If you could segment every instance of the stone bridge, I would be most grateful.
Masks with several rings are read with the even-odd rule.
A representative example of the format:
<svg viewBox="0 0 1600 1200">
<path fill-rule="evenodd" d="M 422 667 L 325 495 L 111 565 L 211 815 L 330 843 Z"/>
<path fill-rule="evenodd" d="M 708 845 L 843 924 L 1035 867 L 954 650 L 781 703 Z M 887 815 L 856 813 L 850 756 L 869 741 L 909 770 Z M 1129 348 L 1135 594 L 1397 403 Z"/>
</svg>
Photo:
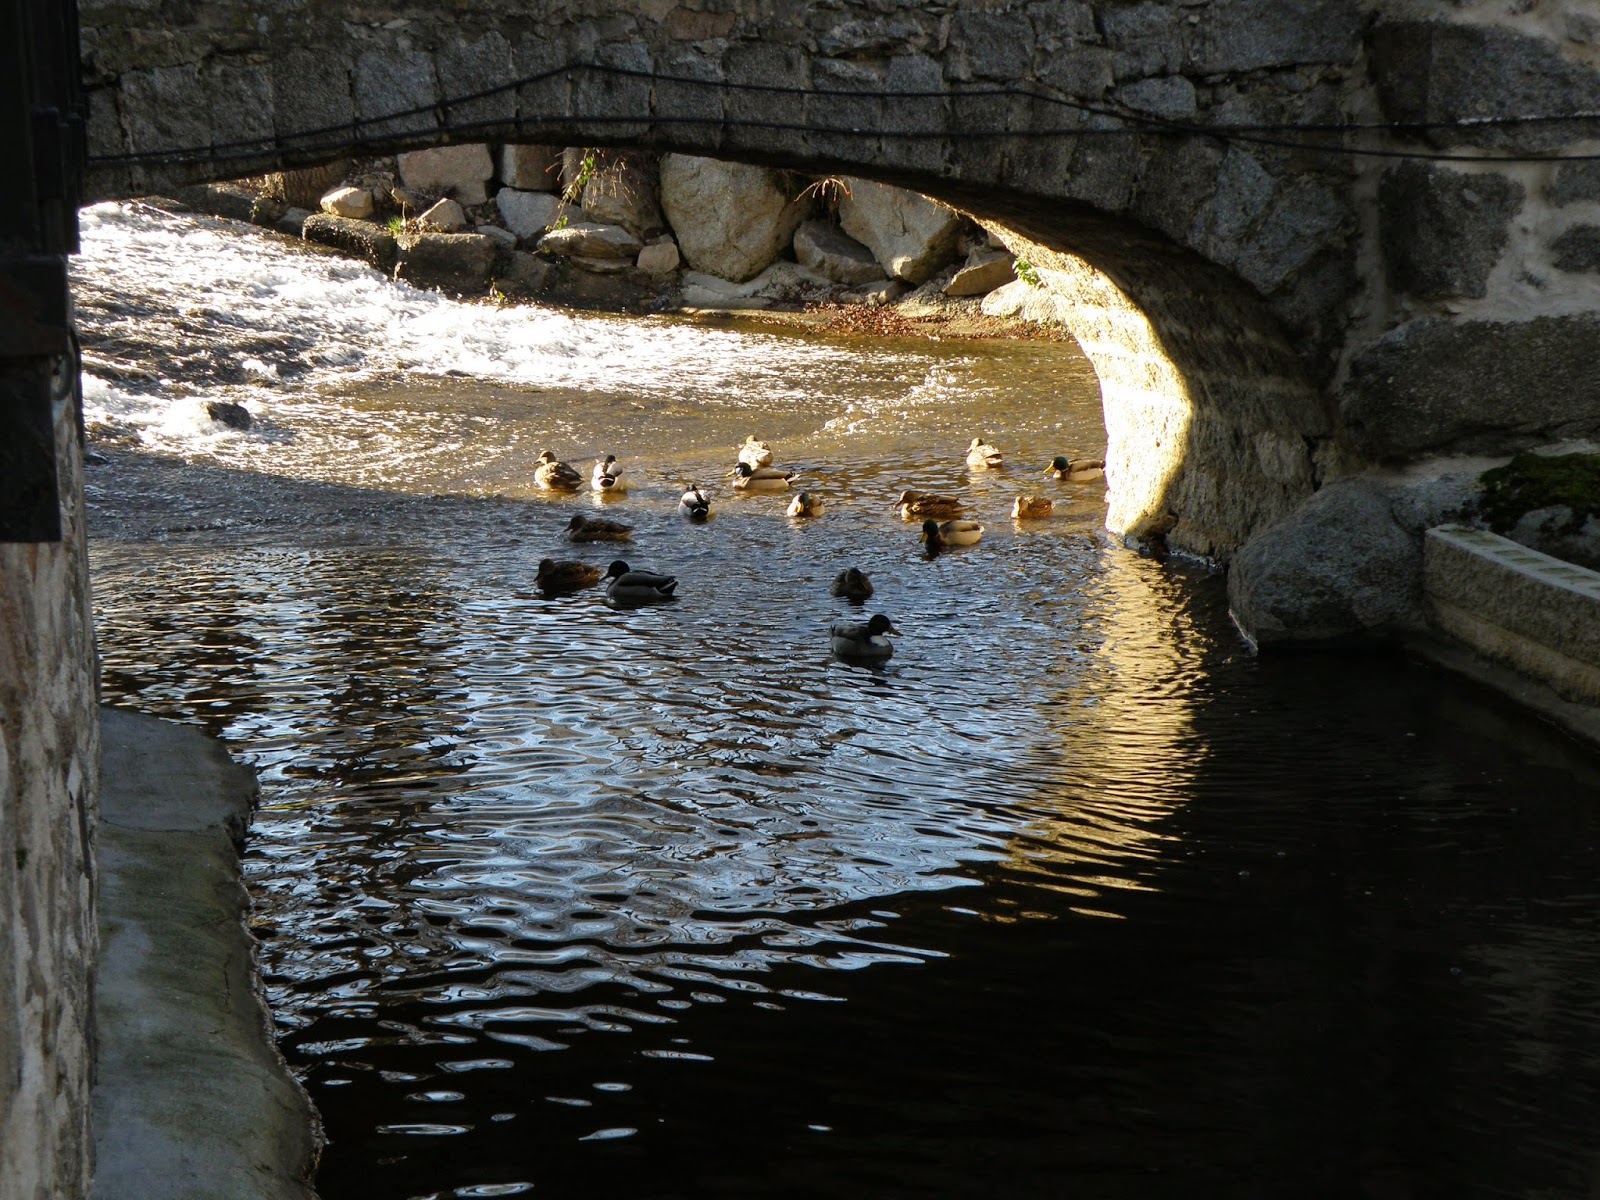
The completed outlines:
<svg viewBox="0 0 1600 1200">
<path fill-rule="evenodd" d="M 835 0 L 807 5 L 751 0 L 486 0 L 453 6 L 276 0 L 82 0 L 82 49 L 89 99 L 90 197 L 111 198 L 329 159 L 463 141 L 636 146 L 868 178 L 913 188 L 970 213 L 1030 262 L 1100 375 L 1108 434 L 1109 528 L 1226 561 L 1265 529 L 1297 513 L 1312 545 L 1326 538 L 1307 504 L 1328 483 L 1395 464 L 1468 453 L 1500 454 L 1600 429 L 1600 378 L 1590 367 L 1600 336 L 1600 161 L 1600 69 L 1600 21 L 1588 0 L 1509 5 L 1478 0 Z M 1361 516 L 1421 543 L 1402 513 Z"/>
</svg>

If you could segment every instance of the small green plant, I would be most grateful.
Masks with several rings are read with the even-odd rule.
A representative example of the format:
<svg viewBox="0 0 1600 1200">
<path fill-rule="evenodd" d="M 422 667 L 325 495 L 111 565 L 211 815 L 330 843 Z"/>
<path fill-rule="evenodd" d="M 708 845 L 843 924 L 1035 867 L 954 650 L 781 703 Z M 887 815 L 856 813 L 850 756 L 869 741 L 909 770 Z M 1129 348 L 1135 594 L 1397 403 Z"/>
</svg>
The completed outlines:
<svg viewBox="0 0 1600 1200">
<path fill-rule="evenodd" d="M 565 185 L 560 194 L 562 205 L 560 214 L 550 228 L 555 229 L 565 228 L 570 222 L 569 208 L 580 206 L 585 189 L 591 181 L 595 179 L 599 171 L 599 160 L 600 152 L 598 148 L 588 147 L 583 149 L 578 172 Z"/>
<path fill-rule="evenodd" d="M 1484 488 L 1478 509 L 1491 530 L 1503 533 L 1512 529 L 1524 514 L 1546 508 L 1567 508 L 1571 515 L 1556 532 L 1577 533 L 1591 515 L 1600 514 L 1600 456 L 1589 454 L 1541 455 L 1522 453 L 1503 466 L 1485 472 L 1479 477 Z"/>
<path fill-rule="evenodd" d="M 386 226 L 390 234 L 397 237 L 401 235 L 405 230 L 405 218 L 398 214 L 389 216 L 386 222 Z"/>
<path fill-rule="evenodd" d="M 1030 287 L 1043 287 L 1043 282 L 1038 273 L 1037 268 L 1024 259 L 1019 258 L 1014 261 L 1013 269 L 1017 277 Z"/>
</svg>

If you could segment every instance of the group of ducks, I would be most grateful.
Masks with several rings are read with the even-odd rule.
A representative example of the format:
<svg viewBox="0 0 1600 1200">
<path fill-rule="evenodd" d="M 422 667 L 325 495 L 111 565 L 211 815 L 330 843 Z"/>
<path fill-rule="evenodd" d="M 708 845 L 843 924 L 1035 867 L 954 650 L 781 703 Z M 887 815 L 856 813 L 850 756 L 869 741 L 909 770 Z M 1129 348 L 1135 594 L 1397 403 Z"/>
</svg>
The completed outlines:
<svg viewBox="0 0 1600 1200">
<path fill-rule="evenodd" d="M 605 581 L 607 602 L 622 608 L 674 599 L 677 581 L 673 576 L 632 568 L 625 560 L 616 560 L 604 571 L 589 563 L 546 558 L 540 561 L 535 583 L 546 594 L 567 594 Z M 905 489 L 895 503 L 902 520 L 923 520 L 921 537 L 931 558 L 947 547 L 976 544 L 984 533 L 982 524 L 962 516 L 962 502 L 955 496 Z M 882 663 L 894 653 L 889 637 L 899 633 L 887 616 L 880 613 L 863 622 L 839 621 L 830 625 L 831 652 L 843 658 Z M 788 490 L 796 472 L 774 467 L 771 445 L 751 434 L 738 451 L 738 460 L 730 475 L 735 491 L 779 492 Z M 633 526 L 578 514 L 571 518 L 564 535 L 573 543 L 630 540 Z M 583 474 L 547 450 L 541 452 L 534 474 L 535 483 L 546 490 L 576 492 L 583 487 Z M 1104 477 L 1104 460 L 1055 457 L 1045 473 L 1061 481 L 1083 481 Z M 861 604 L 874 593 L 871 581 L 863 571 L 850 566 L 831 581 L 830 594 Z M 620 495 L 627 489 L 614 454 L 595 463 L 588 480 L 594 493 Z M 973 470 L 999 470 L 1005 465 L 1002 452 L 983 437 L 972 438 L 965 460 Z M 710 499 L 697 484 L 690 484 L 680 497 L 679 512 L 691 522 L 705 522 L 710 516 Z M 1053 511 L 1052 499 L 1024 494 L 1016 499 L 1010 515 L 1017 519 L 1047 518 Z M 824 510 L 822 497 L 803 491 L 795 496 L 786 511 L 793 518 L 815 517 Z"/>
</svg>

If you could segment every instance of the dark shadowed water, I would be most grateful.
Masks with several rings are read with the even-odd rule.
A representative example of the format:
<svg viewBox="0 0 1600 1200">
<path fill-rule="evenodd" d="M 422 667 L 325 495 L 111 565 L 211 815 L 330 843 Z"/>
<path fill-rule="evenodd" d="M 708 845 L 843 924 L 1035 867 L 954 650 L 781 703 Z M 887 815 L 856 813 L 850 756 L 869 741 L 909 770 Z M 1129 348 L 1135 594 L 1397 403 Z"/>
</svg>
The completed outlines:
<svg viewBox="0 0 1600 1200">
<path fill-rule="evenodd" d="M 439 1197 L 1584 1197 L 1600 1187 L 1600 821 L 1593 761 L 1553 733 L 1449 678 L 1389 657 L 1250 658 L 1228 620 L 1220 578 L 1132 556 L 1101 533 L 1102 485 L 1047 483 L 1038 471 L 1053 454 L 1098 450 L 1103 437 L 1092 373 L 1072 348 L 1040 343 L 878 342 L 463 307 L 389 285 L 354 266 L 190 223 L 99 209 L 77 274 L 91 360 L 92 564 L 107 699 L 206 727 L 260 773 L 264 795 L 246 860 L 280 1044 L 328 1124 L 319 1189 L 326 1200 Z M 541 556 L 610 561 L 610 546 L 565 547 L 557 535 L 573 513 L 600 511 L 638 526 L 627 560 L 681 577 L 675 604 L 618 612 L 592 590 L 551 601 L 532 585 Z M 865 567 L 903 636 L 882 670 L 832 660 L 826 625 L 853 612 L 826 584 L 848 564 Z M 810 523 L 784 517 L 784 498 L 733 495 L 723 475 L 747 432 L 762 432 L 830 507 Z M 907 485 L 957 491 L 988 528 L 981 544 L 929 560 L 889 503 Z M 577 461 L 616 452 L 636 487 L 620 502 L 537 494 L 529 465 L 544 444 Z M 994 476 L 967 473 L 961 449 L 981 431 L 1015 464 Z M 250 433 L 225 432 L 203 416 L 206 398 L 239 400 L 259 417 Z M 685 479 L 713 488 L 714 520 L 690 527 L 673 510 Z M 1022 489 L 1054 496 L 1058 515 L 1024 527 L 1005 514 Z"/>
</svg>

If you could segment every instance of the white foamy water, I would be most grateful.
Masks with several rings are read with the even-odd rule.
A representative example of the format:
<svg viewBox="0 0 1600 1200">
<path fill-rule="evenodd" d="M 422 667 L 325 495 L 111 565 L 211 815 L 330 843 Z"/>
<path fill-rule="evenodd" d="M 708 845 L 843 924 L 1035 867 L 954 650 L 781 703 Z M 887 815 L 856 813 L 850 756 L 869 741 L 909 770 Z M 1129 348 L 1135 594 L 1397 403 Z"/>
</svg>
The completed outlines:
<svg viewBox="0 0 1600 1200">
<path fill-rule="evenodd" d="M 259 332 L 277 330 L 311 340 L 294 366 L 312 368 L 298 386 L 310 390 L 400 371 L 431 375 L 466 374 L 482 380 L 583 390 L 622 389 L 672 393 L 692 386 L 704 400 L 758 389 L 768 398 L 803 397 L 807 370 L 853 357 L 839 348 L 778 337 L 764 338 L 647 319 L 570 315 L 539 307 L 466 304 L 395 281 L 365 265 L 266 235 L 244 239 L 208 219 L 174 215 L 137 204 L 104 204 L 84 210 L 77 273 L 126 296 L 181 294 L 193 311 L 215 303 L 235 322 Z M 240 354 L 237 365 L 254 378 L 244 389 L 272 387 L 283 373 L 282 364 Z"/>
</svg>

